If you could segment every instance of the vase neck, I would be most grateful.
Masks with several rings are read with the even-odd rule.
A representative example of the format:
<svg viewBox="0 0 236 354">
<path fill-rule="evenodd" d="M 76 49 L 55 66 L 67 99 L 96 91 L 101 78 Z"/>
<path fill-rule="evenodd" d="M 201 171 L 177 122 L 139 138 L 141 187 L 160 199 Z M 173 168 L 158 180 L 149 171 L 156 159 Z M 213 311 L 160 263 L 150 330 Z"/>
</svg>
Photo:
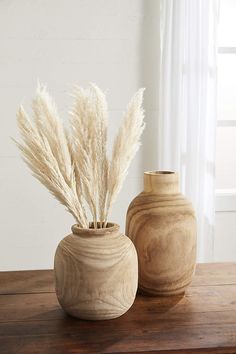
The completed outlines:
<svg viewBox="0 0 236 354">
<path fill-rule="evenodd" d="M 148 193 L 159 194 L 177 194 L 180 192 L 179 189 L 179 178 L 177 173 L 176 172 L 166 171 L 150 171 L 144 173 L 144 192 Z"/>
</svg>

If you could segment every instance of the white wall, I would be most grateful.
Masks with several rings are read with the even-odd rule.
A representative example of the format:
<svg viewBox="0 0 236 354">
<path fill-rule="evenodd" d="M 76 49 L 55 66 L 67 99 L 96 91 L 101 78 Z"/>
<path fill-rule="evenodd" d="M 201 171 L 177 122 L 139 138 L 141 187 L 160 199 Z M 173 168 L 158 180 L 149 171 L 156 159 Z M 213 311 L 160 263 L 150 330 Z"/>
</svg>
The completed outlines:
<svg viewBox="0 0 236 354">
<path fill-rule="evenodd" d="M 1 200 L 0 221 L 0 270 L 31 269 L 49 268 L 53 266 L 53 257 L 56 246 L 62 237 L 69 233 L 74 219 L 49 194 L 37 181 L 32 178 L 29 171 L 21 160 L 18 152 L 9 137 L 17 137 L 15 113 L 19 104 L 23 103 L 29 110 L 37 79 L 47 84 L 50 91 L 57 101 L 61 115 L 65 119 L 70 97 L 66 94 L 75 83 L 86 86 L 89 81 L 95 82 L 103 89 L 107 89 L 110 112 L 110 131 L 112 137 L 116 131 L 125 107 L 133 93 L 140 87 L 147 87 L 145 102 L 147 127 L 143 140 L 143 146 L 131 167 L 129 175 L 113 210 L 111 220 L 118 222 L 123 230 L 126 210 L 129 202 L 142 189 L 142 174 L 145 169 L 155 169 L 156 151 L 155 139 L 156 117 L 157 107 L 156 103 L 158 76 L 158 1 L 152 0 L 24 0 L 1 0 L 0 5 L 0 117 L 1 121 L 0 138 L 0 196 Z"/>
</svg>

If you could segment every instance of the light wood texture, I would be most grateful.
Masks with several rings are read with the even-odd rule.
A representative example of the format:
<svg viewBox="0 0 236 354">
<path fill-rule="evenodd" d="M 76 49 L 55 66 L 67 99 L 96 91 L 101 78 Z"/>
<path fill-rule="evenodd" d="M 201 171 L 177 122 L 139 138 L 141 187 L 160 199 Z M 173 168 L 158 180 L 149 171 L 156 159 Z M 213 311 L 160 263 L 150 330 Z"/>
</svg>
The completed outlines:
<svg viewBox="0 0 236 354">
<path fill-rule="evenodd" d="M 191 285 L 186 291 L 185 296 L 159 297 L 146 297 L 139 295 L 131 309 L 122 317 L 109 321 L 88 321 L 80 320 L 67 316 L 58 303 L 54 288 L 52 270 L 42 271 L 0 272 L 0 354 L 30 354 L 41 353 L 50 354 L 85 353 L 89 354 L 98 353 L 163 353 L 184 354 L 199 353 L 203 354 L 236 353 L 236 263 L 223 264 L 198 264 L 195 276 Z"/>
<path fill-rule="evenodd" d="M 179 193 L 178 180 L 178 175 L 175 173 L 167 172 L 146 172 L 144 175 L 144 191 L 137 196 L 131 203 L 127 211 L 126 228 L 126 234 L 134 243 L 138 254 L 139 270 L 139 289 L 142 293 L 157 295 L 173 295 L 183 293 L 191 281 L 194 273 L 196 260 L 196 221 L 193 208 L 191 204 L 183 195 Z"/>
<path fill-rule="evenodd" d="M 97 320 L 116 318 L 122 315 L 130 308 L 134 301 L 137 289 L 138 281 L 138 269 L 137 254 L 134 246 L 130 239 L 123 235 L 119 231 L 119 226 L 114 224 L 108 224 L 109 227 L 105 229 L 82 229 L 76 226 L 72 226 L 73 233 L 62 240 L 58 246 L 55 256 L 55 264 L 54 262 L 56 285 L 56 291 L 58 300 L 62 307 L 68 314 L 82 319 Z"/>
</svg>

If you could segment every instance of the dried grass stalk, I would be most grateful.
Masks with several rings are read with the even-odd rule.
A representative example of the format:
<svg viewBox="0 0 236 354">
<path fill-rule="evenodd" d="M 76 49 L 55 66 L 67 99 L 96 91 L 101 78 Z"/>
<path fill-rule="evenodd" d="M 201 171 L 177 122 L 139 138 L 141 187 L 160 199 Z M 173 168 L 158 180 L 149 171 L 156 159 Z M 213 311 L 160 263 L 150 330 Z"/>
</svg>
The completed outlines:
<svg viewBox="0 0 236 354">
<path fill-rule="evenodd" d="M 140 146 L 140 138 L 145 127 L 144 120 L 144 111 L 142 107 L 144 89 L 140 89 L 133 97 L 130 102 L 128 106 L 120 128 L 114 142 L 111 162 L 109 170 L 108 182 L 107 199 L 106 209 L 105 214 L 106 222 L 112 206 L 118 194 L 127 175 L 130 164 L 133 158 L 138 150 Z"/>
<path fill-rule="evenodd" d="M 76 169 L 80 172 L 83 194 L 87 202 L 92 213 L 93 221 L 96 227 L 101 227 L 105 219 L 104 213 L 105 209 L 107 186 L 108 163 L 107 154 L 107 106 L 105 96 L 99 88 L 92 83 L 87 91 L 77 86 L 74 93 L 74 104 L 71 113 L 72 142 L 74 154 L 76 162 Z"/>
<path fill-rule="evenodd" d="M 76 189 L 76 181 L 74 168 L 67 142 L 67 138 L 61 121 L 58 119 L 55 105 L 46 91 L 44 87 L 38 86 L 36 97 L 33 103 L 34 119 L 32 123 L 21 106 L 17 113 L 17 120 L 19 129 L 24 143 L 16 142 L 23 155 L 24 160 L 32 171 L 34 176 L 62 203 L 75 218 L 78 223 L 81 227 L 88 227 L 88 222 Z"/>
<path fill-rule="evenodd" d="M 74 102 L 71 112 L 70 128 L 67 132 L 58 116 L 57 107 L 44 86 L 39 85 L 32 106 L 34 119 L 30 120 L 23 108 L 19 109 L 17 116 L 18 126 L 24 143 L 16 142 L 23 155 L 25 161 L 32 171 L 34 176 L 60 201 L 75 218 L 80 227 L 87 228 L 89 225 L 86 210 L 90 212 L 95 227 L 105 227 L 111 207 L 120 190 L 127 173 L 128 168 L 132 159 L 139 148 L 141 135 L 144 128 L 142 103 L 144 90 L 140 89 L 131 100 L 114 143 L 111 162 L 109 162 L 107 155 L 107 135 L 108 115 L 107 102 L 104 94 L 95 84 L 91 84 L 87 90 L 76 86 L 73 96 Z"/>
</svg>

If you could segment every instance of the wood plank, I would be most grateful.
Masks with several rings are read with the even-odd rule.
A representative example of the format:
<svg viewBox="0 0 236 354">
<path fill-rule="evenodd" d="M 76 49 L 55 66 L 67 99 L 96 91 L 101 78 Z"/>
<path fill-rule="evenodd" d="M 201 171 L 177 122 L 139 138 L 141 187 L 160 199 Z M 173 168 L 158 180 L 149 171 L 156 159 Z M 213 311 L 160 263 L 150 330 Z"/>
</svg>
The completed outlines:
<svg viewBox="0 0 236 354">
<path fill-rule="evenodd" d="M 22 271 L 4 272 L 0 272 L 0 294 L 11 294 L 30 293 L 55 292 L 54 285 L 54 277 L 53 270 L 34 270 L 32 271 Z"/>
<path fill-rule="evenodd" d="M 130 332 L 125 330 L 115 331 L 111 335 L 109 331 L 102 329 L 95 331 L 81 331 L 71 334 L 69 333 L 61 335 L 33 335 L 1 338 L 1 353 L 20 353 L 24 354 L 41 353 L 56 354 L 63 353 L 108 353 L 137 353 L 143 352 L 148 353 L 180 353 L 184 351 L 190 354 L 190 350 L 201 349 L 201 353 L 209 353 L 209 349 L 224 349 L 223 353 L 229 353 L 226 347 L 234 348 L 236 341 L 236 324 L 232 325 L 224 325 L 226 324 L 212 327 L 206 326 L 185 327 L 172 328 L 160 331 L 154 330 L 140 329 Z"/>
<path fill-rule="evenodd" d="M 192 313 L 216 311 L 232 311 L 236 310 L 236 285 L 226 285 L 223 287 L 218 286 L 204 287 L 197 287 L 189 288 L 185 296 L 157 297 L 146 297 L 138 295 L 133 306 L 129 311 L 129 316 L 136 318 L 151 318 L 159 313 Z M 51 320 L 66 317 L 58 303 L 55 293 L 43 293 L 39 294 L 0 295 L 0 322 L 30 320 Z"/>
<path fill-rule="evenodd" d="M 232 325 L 221 325 L 214 327 L 204 326 L 173 328 L 159 332 L 157 331 L 146 331 L 144 328 L 143 331 L 133 333 L 125 336 L 108 348 L 102 352 L 105 353 L 126 353 L 136 348 L 137 352 L 154 352 L 158 353 L 167 351 L 177 353 L 187 349 L 189 354 L 191 349 L 202 348 L 202 353 L 204 353 L 204 349 L 215 348 L 227 348 L 227 346 L 231 347 L 235 345 L 236 337 L 236 324 Z"/>
<path fill-rule="evenodd" d="M 32 271 L 22 271 L 0 272 L 0 294 L 10 294 L 31 293 L 54 292 L 54 279 L 53 270 L 34 270 Z M 197 286 L 204 286 L 229 284 L 236 284 L 236 263 L 203 263 L 197 265 L 196 270 L 195 276 L 191 285 L 192 287 Z"/>
<path fill-rule="evenodd" d="M 55 293 L 43 293 L 35 294 L 28 294 L 6 295 L 0 295 L 0 322 L 14 321 L 25 320 L 40 320 L 44 319 L 51 320 L 58 318 L 64 318 L 65 314 L 58 303 L 57 298 Z"/>
<path fill-rule="evenodd" d="M 203 263 L 197 264 L 196 271 L 195 275 L 192 282 L 191 287 L 198 286 L 205 286 L 231 284 L 236 284 L 236 263 L 232 263 L 228 262 L 230 263 Z"/>
<path fill-rule="evenodd" d="M 191 352 L 190 349 L 167 350 L 151 351 L 150 354 L 235 354 L 235 347 L 227 347 L 229 346 L 221 348 L 220 347 L 210 348 L 191 348 Z M 134 351 L 130 352 L 126 352 L 126 354 L 140 354 L 140 352 Z M 115 354 L 119 354 L 118 352 L 116 353 L 112 353 Z M 149 352 L 144 352 L 147 353 Z"/>
<path fill-rule="evenodd" d="M 81 332 L 93 331 L 95 332 L 104 330 L 112 336 L 114 332 L 123 330 L 127 332 L 135 330 L 141 330 L 145 328 L 145 330 L 154 330 L 159 331 L 182 327 L 187 327 L 189 328 L 204 325 L 213 326 L 224 325 L 222 324 L 232 325 L 236 324 L 236 311 L 222 311 L 220 312 L 215 312 L 183 313 L 158 313 L 152 316 L 139 317 L 137 318 L 128 313 L 121 317 L 108 322 L 106 321 L 85 321 L 66 316 L 64 318 L 51 320 L 38 320 L 18 321 L 4 322 L 0 323 L 0 338 L 8 336 L 8 337 L 13 336 L 12 337 L 28 335 L 41 335 L 71 334 Z"/>
</svg>

